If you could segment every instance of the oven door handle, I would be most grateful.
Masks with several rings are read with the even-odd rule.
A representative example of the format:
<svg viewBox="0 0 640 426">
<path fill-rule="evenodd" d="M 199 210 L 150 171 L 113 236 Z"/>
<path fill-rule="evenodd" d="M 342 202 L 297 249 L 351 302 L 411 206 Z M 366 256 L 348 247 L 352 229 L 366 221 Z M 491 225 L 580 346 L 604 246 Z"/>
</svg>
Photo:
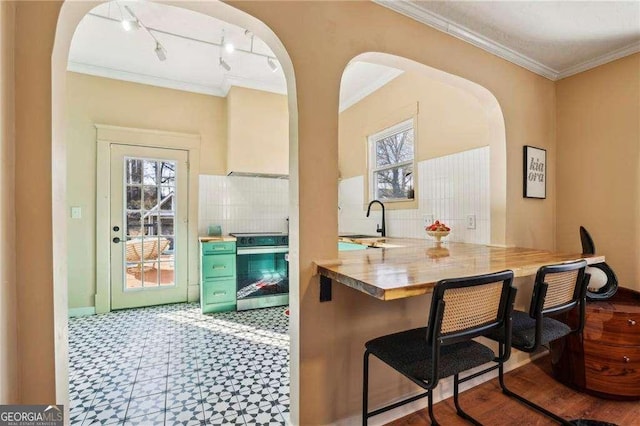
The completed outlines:
<svg viewBox="0 0 640 426">
<path fill-rule="evenodd" d="M 288 253 L 289 250 L 288 247 L 256 247 L 252 248 L 237 248 L 237 255 L 265 254 Z"/>
</svg>

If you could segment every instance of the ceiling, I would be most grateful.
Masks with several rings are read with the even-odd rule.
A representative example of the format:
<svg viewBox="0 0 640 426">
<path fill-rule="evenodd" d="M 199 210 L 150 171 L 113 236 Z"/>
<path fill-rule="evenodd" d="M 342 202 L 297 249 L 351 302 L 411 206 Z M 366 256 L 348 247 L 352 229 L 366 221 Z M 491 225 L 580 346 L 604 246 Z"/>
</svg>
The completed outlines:
<svg viewBox="0 0 640 426">
<path fill-rule="evenodd" d="M 152 2 L 132 1 L 102 3 L 82 19 L 76 30 L 71 45 L 68 64 L 68 70 L 111 78 L 220 96 L 225 96 L 230 86 L 234 85 L 286 94 L 286 82 L 281 67 L 273 73 L 267 63 L 267 56 L 276 57 L 264 42 L 255 37 L 251 48 L 252 38 L 245 35 L 244 29 L 193 11 Z M 160 61 L 154 50 L 156 45 L 152 36 L 142 28 L 125 32 L 120 22 L 123 17 L 131 18 L 124 6 L 128 6 L 166 50 L 166 61 Z M 236 48 L 257 53 L 253 54 L 238 51 L 229 54 L 219 47 L 224 29 L 225 41 L 232 42 Z M 218 61 L 221 55 L 231 67 L 230 71 L 223 70 Z"/>
<path fill-rule="evenodd" d="M 68 70 L 92 75 L 224 97 L 232 85 L 283 94 L 287 92 L 286 79 L 280 66 L 274 73 L 267 63 L 267 57 L 276 58 L 264 41 L 245 33 L 245 29 L 193 11 L 152 2 L 138 1 L 114 1 L 98 6 L 82 19 L 74 34 L 69 55 Z M 343 78 L 340 100 L 340 111 L 345 109 L 401 74 L 402 70 L 364 62 L 354 62 L 348 66 Z M 125 31 L 121 23 L 122 18 L 133 19 L 125 7 L 128 7 L 153 36 L 142 28 Z M 160 61 L 155 52 L 156 43 L 154 37 L 158 40 L 166 52 L 166 60 Z M 224 32 L 224 42 L 231 42 L 237 50 L 229 54 L 220 46 Z M 220 55 L 231 68 L 228 72 L 218 64 Z"/>
<path fill-rule="evenodd" d="M 373 0 L 384 6 L 469 42 L 552 80 L 556 80 L 640 51 L 640 1 L 445 1 Z"/>
<path fill-rule="evenodd" d="M 272 51 L 263 41 L 246 33 L 245 29 L 190 10 L 147 1 L 124 0 L 100 4 L 81 20 L 72 40 L 68 64 L 68 70 L 104 77 L 224 97 L 232 85 L 283 94 L 287 91 L 285 77 Z M 469 42 L 552 80 L 556 80 L 640 51 L 640 1 L 449 1 L 373 0 L 384 6 Z M 343 75 L 340 97 L 340 111 L 344 110 L 400 75 L 402 71 L 391 67 L 358 61 L 350 64 Z M 127 6 L 152 34 L 140 28 L 125 32 L 121 24 L 122 18 L 132 19 Z M 166 52 L 166 61 L 160 61 L 154 51 L 156 37 Z M 220 47 L 223 35 L 226 41 L 235 45 L 236 51 L 229 54 Z M 272 58 L 279 67 L 274 73 L 268 64 L 267 57 Z M 223 69 L 219 64 L 220 56 L 231 66 L 230 70 Z"/>
</svg>

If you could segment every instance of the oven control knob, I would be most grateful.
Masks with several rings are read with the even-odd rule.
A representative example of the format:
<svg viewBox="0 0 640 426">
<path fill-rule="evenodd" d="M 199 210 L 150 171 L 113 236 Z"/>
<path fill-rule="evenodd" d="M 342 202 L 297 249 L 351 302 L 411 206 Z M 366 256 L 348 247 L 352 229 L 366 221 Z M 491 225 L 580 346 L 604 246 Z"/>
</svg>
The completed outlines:
<svg viewBox="0 0 640 426">
<path fill-rule="evenodd" d="M 246 238 L 242 237 L 239 240 L 240 245 L 244 245 L 246 241 Z"/>
<path fill-rule="evenodd" d="M 254 238 L 250 237 L 249 239 L 248 237 L 248 242 L 249 244 L 253 244 L 254 242 Z"/>
</svg>

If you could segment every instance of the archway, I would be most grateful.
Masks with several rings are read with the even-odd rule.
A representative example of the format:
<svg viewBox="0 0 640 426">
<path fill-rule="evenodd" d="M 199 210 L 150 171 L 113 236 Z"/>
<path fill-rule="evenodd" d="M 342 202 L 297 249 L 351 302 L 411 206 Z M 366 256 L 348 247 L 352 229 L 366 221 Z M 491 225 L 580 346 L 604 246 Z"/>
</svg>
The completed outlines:
<svg viewBox="0 0 640 426">
<path fill-rule="evenodd" d="M 344 99 L 349 110 L 344 112 L 341 106 L 340 125 L 340 157 L 341 177 L 364 175 L 364 188 L 365 199 L 370 196 L 367 181 L 367 157 L 363 139 L 373 133 L 412 117 L 416 122 L 416 156 L 414 164 L 430 159 L 481 147 L 488 147 L 488 163 L 482 167 L 490 170 L 489 187 L 481 196 L 489 198 L 488 206 L 483 206 L 483 220 L 490 218 L 490 228 L 484 229 L 479 240 L 470 240 L 465 242 L 506 244 L 506 216 L 507 190 L 506 167 L 506 138 L 503 113 L 496 98 L 490 91 L 476 83 L 405 58 L 385 53 L 367 52 L 353 58 L 343 73 L 343 84 L 350 65 L 361 63 L 380 65 L 381 69 L 361 70 L 362 76 L 371 75 L 372 85 L 364 84 L 359 92 L 351 95 L 359 101 L 352 103 Z M 439 125 L 436 119 L 430 122 L 426 115 L 437 113 L 449 121 L 453 107 L 443 96 L 454 97 L 468 106 L 466 108 L 472 116 L 465 118 L 477 124 L 463 130 L 436 132 L 427 125 Z M 401 234 L 392 236 L 413 237 L 422 237 L 422 222 L 434 212 L 432 206 L 426 207 L 424 200 L 411 197 L 411 201 L 394 202 L 401 209 L 417 209 L 420 214 L 412 218 L 416 225 L 409 230 L 401 226 L 397 227 Z M 437 87 L 422 87 L 424 81 L 432 81 L 450 88 L 447 93 Z M 444 112 L 438 111 L 438 101 L 429 97 L 442 97 Z M 359 123 L 356 129 L 348 124 L 354 121 L 362 121 L 366 115 L 367 124 Z M 401 91 L 395 103 L 391 85 Z M 354 167 L 346 157 L 355 157 L 360 164 Z M 449 127 L 464 127 L 453 119 Z M 426 146 L 435 140 L 441 147 Z M 460 139 L 452 146 L 452 140 L 443 140 L 438 138 Z M 414 182 L 417 195 L 419 189 L 418 182 L 412 181 L 412 191 Z M 359 194 L 351 194 L 346 198 L 355 199 Z M 356 222 L 343 229 L 358 227 Z M 469 194 L 470 198 L 478 198 L 480 194 Z M 470 213 L 479 206 L 468 207 Z M 358 232 L 366 232 L 366 229 L 353 229 Z M 374 99 L 379 89 L 379 100 Z M 403 221 L 411 220 L 403 216 Z M 366 106 L 363 98 L 366 93 Z M 444 208 L 447 212 L 453 208 Z M 432 95 L 426 92 L 433 90 Z"/>
<path fill-rule="evenodd" d="M 56 166 L 52 168 L 53 222 L 53 262 L 54 270 L 53 283 L 54 305 L 56 399 L 68 408 L 68 354 L 67 321 L 68 310 L 67 299 L 68 286 L 67 278 L 66 182 L 65 101 L 67 60 L 73 35 L 81 19 L 99 3 L 65 2 L 61 8 L 56 29 L 55 40 L 51 61 L 52 87 L 52 162 Z M 268 44 L 278 60 L 286 77 L 287 85 L 289 120 L 289 150 L 292 154 L 289 179 L 292 183 L 289 196 L 290 238 L 290 261 L 291 313 L 290 322 L 291 350 L 291 379 L 292 395 L 297 395 L 297 359 L 299 310 L 298 305 L 298 269 L 297 256 L 299 244 L 298 231 L 297 168 L 293 166 L 297 161 L 294 154 L 297 150 L 297 109 L 295 80 L 292 62 L 279 39 L 265 24 L 243 12 L 221 2 L 205 2 L 184 4 L 180 2 L 166 2 L 165 4 L 187 9 L 220 19 L 249 30 Z M 296 405 L 292 397 L 294 410 Z"/>
</svg>

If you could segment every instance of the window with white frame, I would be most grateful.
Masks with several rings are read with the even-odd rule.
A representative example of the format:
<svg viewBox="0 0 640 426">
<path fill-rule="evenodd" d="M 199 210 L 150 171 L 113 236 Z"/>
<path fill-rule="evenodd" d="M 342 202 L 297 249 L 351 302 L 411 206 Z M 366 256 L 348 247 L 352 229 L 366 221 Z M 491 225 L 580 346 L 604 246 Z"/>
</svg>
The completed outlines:
<svg viewBox="0 0 640 426">
<path fill-rule="evenodd" d="M 390 127 L 368 137 L 369 145 L 369 186 L 372 199 L 391 201 L 404 201 L 414 198 L 413 184 L 414 180 L 414 119 L 410 119 Z"/>
</svg>

